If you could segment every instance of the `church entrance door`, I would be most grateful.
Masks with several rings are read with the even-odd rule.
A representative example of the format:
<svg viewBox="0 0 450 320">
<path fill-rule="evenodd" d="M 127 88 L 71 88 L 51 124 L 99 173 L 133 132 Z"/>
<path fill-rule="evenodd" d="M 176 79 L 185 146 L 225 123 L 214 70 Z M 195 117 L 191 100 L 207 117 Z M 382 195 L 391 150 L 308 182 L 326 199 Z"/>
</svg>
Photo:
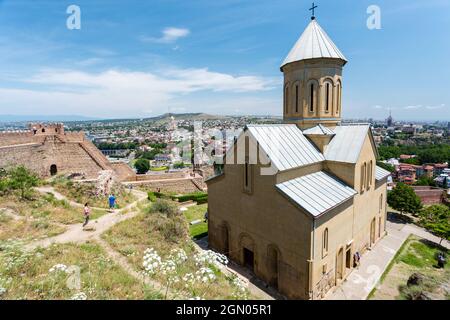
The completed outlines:
<svg viewBox="0 0 450 320">
<path fill-rule="evenodd" d="M 250 250 L 246 248 L 243 249 L 244 257 L 244 265 L 248 268 L 253 272 L 254 270 L 254 253 Z"/>
</svg>

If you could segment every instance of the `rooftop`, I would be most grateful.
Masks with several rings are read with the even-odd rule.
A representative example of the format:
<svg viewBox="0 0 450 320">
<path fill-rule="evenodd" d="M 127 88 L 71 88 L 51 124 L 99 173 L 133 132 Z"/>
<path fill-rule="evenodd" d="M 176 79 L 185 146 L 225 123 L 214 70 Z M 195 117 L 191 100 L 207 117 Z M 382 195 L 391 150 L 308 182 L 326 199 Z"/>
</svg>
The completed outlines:
<svg viewBox="0 0 450 320">
<path fill-rule="evenodd" d="M 357 192 L 349 186 L 344 183 L 333 176 L 323 171 L 319 171 L 311 174 L 290 180 L 276 185 L 277 189 L 287 196 L 299 206 L 314 217 L 317 217 L 327 212 L 353 197 Z"/>
<path fill-rule="evenodd" d="M 345 57 L 325 32 L 314 18 L 309 24 L 293 47 L 284 61 L 281 68 L 290 63 L 303 60 L 319 58 L 328 58 L 341 59 L 346 63 L 347 61 Z"/>
</svg>

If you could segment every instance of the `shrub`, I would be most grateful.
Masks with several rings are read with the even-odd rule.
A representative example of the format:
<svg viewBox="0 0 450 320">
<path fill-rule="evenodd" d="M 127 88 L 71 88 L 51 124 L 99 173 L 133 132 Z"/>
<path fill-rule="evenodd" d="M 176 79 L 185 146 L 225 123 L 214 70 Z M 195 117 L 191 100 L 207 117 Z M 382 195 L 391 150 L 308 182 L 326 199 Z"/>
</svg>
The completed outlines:
<svg viewBox="0 0 450 320">
<path fill-rule="evenodd" d="M 148 192 L 148 200 L 152 202 L 155 202 L 157 199 L 157 197 L 154 192 Z"/>
<path fill-rule="evenodd" d="M 157 199 L 151 206 L 149 210 L 150 213 L 161 213 L 167 216 L 168 217 L 172 217 L 177 216 L 179 212 L 178 208 L 175 204 L 171 203 L 168 201 L 160 199 Z"/>
<path fill-rule="evenodd" d="M 197 193 L 193 193 L 180 196 L 176 197 L 176 198 L 179 202 L 194 201 L 198 202 L 201 201 L 201 203 L 206 203 L 207 201 L 207 193 L 201 192 L 195 192 Z"/>
<path fill-rule="evenodd" d="M 188 228 L 187 223 L 183 215 L 176 215 L 178 216 L 166 217 L 162 217 L 156 221 L 156 229 L 163 235 L 166 240 L 171 242 L 178 243 L 183 240 L 187 238 L 188 234 Z"/>
</svg>

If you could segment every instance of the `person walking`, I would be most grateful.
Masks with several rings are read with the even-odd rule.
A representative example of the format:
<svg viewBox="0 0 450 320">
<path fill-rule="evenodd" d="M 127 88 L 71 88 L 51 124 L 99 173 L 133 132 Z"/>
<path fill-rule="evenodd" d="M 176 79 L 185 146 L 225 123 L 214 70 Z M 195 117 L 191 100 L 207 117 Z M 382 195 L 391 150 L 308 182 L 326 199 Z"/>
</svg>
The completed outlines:
<svg viewBox="0 0 450 320">
<path fill-rule="evenodd" d="M 115 208 L 116 196 L 115 198 L 114 194 L 111 194 L 109 197 L 109 206 L 110 210 L 113 210 Z"/>
<path fill-rule="evenodd" d="M 86 203 L 84 207 L 84 216 L 85 220 L 83 224 L 83 228 L 87 225 L 89 221 L 90 215 L 91 210 L 90 209 L 88 203 Z"/>
</svg>

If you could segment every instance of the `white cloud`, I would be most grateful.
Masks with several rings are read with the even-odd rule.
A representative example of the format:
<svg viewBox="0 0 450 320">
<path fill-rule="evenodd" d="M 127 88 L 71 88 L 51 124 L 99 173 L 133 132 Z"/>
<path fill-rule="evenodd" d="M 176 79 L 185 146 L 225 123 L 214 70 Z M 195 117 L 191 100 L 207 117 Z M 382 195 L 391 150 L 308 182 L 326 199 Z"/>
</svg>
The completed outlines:
<svg viewBox="0 0 450 320">
<path fill-rule="evenodd" d="M 31 114 L 41 113 L 52 114 L 77 114 L 104 117 L 112 117 L 139 116 L 147 113 L 151 110 L 156 114 L 167 112 L 167 106 L 176 106 L 180 108 L 193 108 L 190 95 L 209 91 L 226 93 L 224 100 L 230 99 L 239 95 L 270 90 L 274 84 L 274 80 L 255 76 L 238 76 L 210 71 L 206 69 L 179 69 L 173 68 L 163 73 L 152 73 L 111 70 L 99 73 L 91 73 L 74 70 L 62 70 L 48 69 L 21 80 L 20 87 L 0 87 L 0 113 Z"/>
<path fill-rule="evenodd" d="M 431 110 L 440 109 L 445 107 L 445 104 L 439 104 L 441 105 L 430 106 L 416 105 L 412 105 L 404 107 L 403 109 L 409 110 L 416 109 L 420 109 L 425 108 L 423 109 Z"/>
<path fill-rule="evenodd" d="M 411 105 L 410 106 L 406 106 L 403 108 L 408 110 L 411 109 L 418 109 L 422 108 L 422 105 Z"/>
<path fill-rule="evenodd" d="M 172 43 L 176 42 L 179 38 L 182 38 L 187 36 L 190 34 L 190 30 L 185 28 L 181 28 L 169 27 L 165 28 L 162 32 L 162 37 L 158 38 L 143 36 L 140 37 L 140 40 L 144 42 L 168 43 Z"/>
<path fill-rule="evenodd" d="M 384 109 L 384 107 L 380 105 L 376 105 L 372 107 L 375 109 Z"/>
</svg>

